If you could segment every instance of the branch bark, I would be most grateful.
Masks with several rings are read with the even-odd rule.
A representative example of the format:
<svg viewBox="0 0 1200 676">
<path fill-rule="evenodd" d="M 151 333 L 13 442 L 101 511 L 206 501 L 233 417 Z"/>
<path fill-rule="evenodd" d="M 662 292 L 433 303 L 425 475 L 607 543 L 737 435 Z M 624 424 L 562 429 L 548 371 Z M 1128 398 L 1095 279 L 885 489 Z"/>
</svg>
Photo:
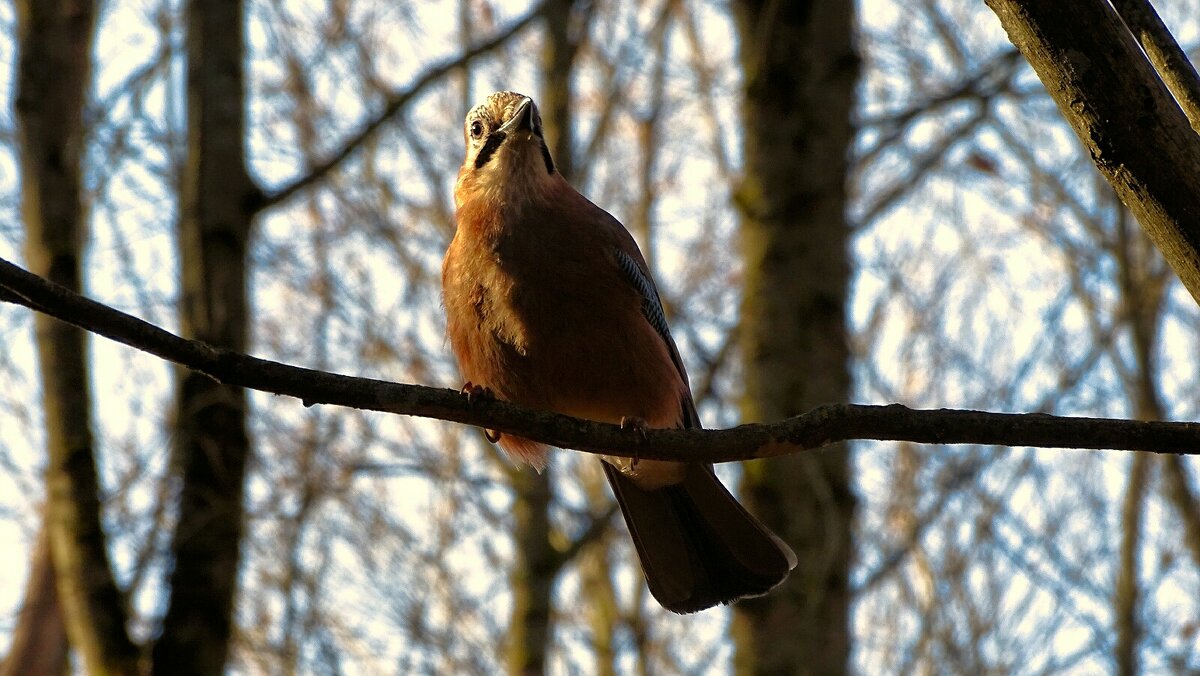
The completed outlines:
<svg viewBox="0 0 1200 676">
<path fill-rule="evenodd" d="M 221 383 L 297 398 L 309 405 L 326 404 L 444 420 L 488 428 L 533 439 L 557 447 L 625 457 L 704 462 L 730 462 L 796 453 L 851 439 L 896 440 L 922 443 L 994 445 L 1109 450 L 1132 450 L 1200 456 L 1200 422 L 1151 422 L 1116 419 L 1056 416 L 1039 413 L 1016 414 L 947 409 L 921 410 L 898 405 L 828 404 L 780 422 L 748 424 L 729 429 L 651 429 L 642 437 L 616 425 L 587 421 L 555 413 L 534 411 L 499 400 L 469 402 L 459 391 L 348 376 L 277 363 L 184 338 L 60 287 L 0 258 L 0 298 L 47 313 L 89 331 L 205 374 Z"/>
<path fill-rule="evenodd" d="M 1145 0 L 1111 0 L 1112 4 L 1144 50 L 1148 58 L 1187 116 L 1193 129 L 1200 134 L 1200 78 L 1184 51 L 1175 40 L 1151 4 Z"/>
<path fill-rule="evenodd" d="M 1106 0 L 1084 0 L 1069 3 L 1032 0 L 987 0 L 1014 44 L 1028 60 L 1095 163 L 1158 246 L 1194 299 L 1200 300 L 1200 139 L 1115 11 Z"/>
</svg>

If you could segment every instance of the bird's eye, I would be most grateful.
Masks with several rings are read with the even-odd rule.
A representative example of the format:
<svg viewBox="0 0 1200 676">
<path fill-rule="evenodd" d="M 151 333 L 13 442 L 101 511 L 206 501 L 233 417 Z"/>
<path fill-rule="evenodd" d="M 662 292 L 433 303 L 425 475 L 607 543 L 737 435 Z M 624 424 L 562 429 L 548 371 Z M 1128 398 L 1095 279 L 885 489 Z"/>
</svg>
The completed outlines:
<svg viewBox="0 0 1200 676">
<path fill-rule="evenodd" d="M 471 123 L 470 128 L 470 133 L 471 137 L 476 139 L 480 138 L 483 132 L 483 126 L 480 121 L 476 120 Z"/>
</svg>

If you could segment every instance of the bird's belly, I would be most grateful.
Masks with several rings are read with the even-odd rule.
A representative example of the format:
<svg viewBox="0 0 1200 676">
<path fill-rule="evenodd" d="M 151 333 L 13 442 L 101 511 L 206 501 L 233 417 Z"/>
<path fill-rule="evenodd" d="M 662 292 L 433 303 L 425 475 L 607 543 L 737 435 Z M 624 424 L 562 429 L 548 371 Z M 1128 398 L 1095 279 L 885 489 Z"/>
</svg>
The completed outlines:
<svg viewBox="0 0 1200 676">
<path fill-rule="evenodd" d="M 613 424 L 628 416 L 644 419 L 651 427 L 673 427 L 681 422 L 682 378 L 674 367 L 665 344 L 632 303 L 626 307 L 602 298 L 566 298 L 549 294 L 541 298 L 530 298 L 517 287 L 512 294 L 497 294 L 493 288 L 479 286 L 475 303 L 481 310 L 476 321 L 453 327 L 459 335 L 454 346 L 467 379 L 492 387 L 502 397 L 520 404 Z"/>
<path fill-rule="evenodd" d="M 604 312 L 605 308 L 593 305 L 591 311 L 564 313 L 543 331 L 531 328 L 528 333 L 528 356 L 531 374 L 538 383 L 544 383 L 549 407 L 563 413 L 594 420 L 617 423 L 623 418 L 634 417 L 644 419 L 651 427 L 670 427 L 680 424 L 682 382 L 670 359 L 664 343 L 639 314 L 623 317 L 620 312 Z"/>
<path fill-rule="evenodd" d="M 480 308 L 476 321 L 457 327 L 461 334 L 456 348 L 465 379 L 492 388 L 499 397 L 531 408 L 548 410 L 585 419 L 618 424 L 624 419 L 639 419 L 652 428 L 675 427 L 681 425 L 686 388 L 661 337 L 643 317 L 635 298 L 603 293 L 587 293 L 565 296 L 557 286 L 543 283 L 532 288 L 498 279 L 475 286 L 473 304 Z M 645 489 L 682 481 L 685 465 L 650 461 L 631 463 L 628 459 L 605 457 Z M 510 453 L 522 457 L 531 455 L 537 445 L 516 437 L 500 441 Z"/>
<path fill-rule="evenodd" d="M 554 385 L 547 394 L 549 401 L 547 408 L 574 417 L 616 424 L 627 423 L 631 435 L 637 434 L 635 426 L 641 424 L 651 428 L 677 427 L 682 423 L 682 383 L 675 369 L 666 370 L 657 367 L 664 363 L 670 364 L 669 356 L 654 353 L 660 346 L 631 330 L 617 331 L 608 326 L 582 324 L 544 342 L 531 341 L 529 357 L 541 379 Z M 615 466 L 645 490 L 682 482 L 687 466 L 681 463 L 602 456 L 605 461 Z"/>
</svg>

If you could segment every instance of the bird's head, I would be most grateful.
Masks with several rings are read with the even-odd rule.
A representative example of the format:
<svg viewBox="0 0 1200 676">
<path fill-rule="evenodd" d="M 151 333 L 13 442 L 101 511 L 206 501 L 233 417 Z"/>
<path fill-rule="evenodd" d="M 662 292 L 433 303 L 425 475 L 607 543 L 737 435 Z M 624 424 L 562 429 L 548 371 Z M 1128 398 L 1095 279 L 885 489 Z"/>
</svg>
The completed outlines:
<svg viewBox="0 0 1200 676">
<path fill-rule="evenodd" d="M 456 200 L 460 206 L 469 197 L 486 196 L 509 204 L 521 196 L 532 197 L 551 184 L 556 176 L 555 166 L 544 138 L 541 117 L 532 98 L 513 92 L 494 92 L 468 113 L 464 123 L 466 155 L 456 186 Z"/>
</svg>

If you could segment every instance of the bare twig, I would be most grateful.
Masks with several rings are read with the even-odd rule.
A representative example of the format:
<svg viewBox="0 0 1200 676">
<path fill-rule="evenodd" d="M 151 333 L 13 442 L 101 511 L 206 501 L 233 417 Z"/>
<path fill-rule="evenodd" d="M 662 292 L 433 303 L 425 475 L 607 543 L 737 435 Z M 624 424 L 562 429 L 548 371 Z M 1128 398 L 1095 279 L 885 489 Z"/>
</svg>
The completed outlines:
<svg viewBox="0 0 1200 676">
<path fill-rule="evenodd" d="M 785 455 L 851 439 L 903 440 L 921 443 L 969 444 L 1147 451 L 1200 456 L 1200 423 L 1158 422 L 945 409 L 917 410 L 898 405 L 825 404 L 799 416 L 769 424 L 755 423 L 722 430 L 652 429 L 643 437 L 614 425 L 587 421 L 555 413 L 534 411 L 499 400 L 470 402 L 456 390 L 353 377 L 277 363 L 182 338 L 153 325 L 72 292 L 0 258 L 0 286 L 12 292 L 1 296 L 111 339 L 206 374 L 222 383 L 299 398 L 307 405 L 326 404 L 439 419 L 484 427 L 561 447 L 624 457 L 651 459 L 726 462 Z"/>
<path fill-rule="evenodd" d="M 444 61 L 428 69 L 406 88 L 391 95 L 382 110 L 344 143 L 341 148 L 324 160 L 313 166 L 309 172 L 297 178 L 288 184 L 271 192 L 261 192 L 252 203 L 253 211 L 261 211 L 286 200 L 296 193 L 318 182 L 355 152 L 383 126 L 405 108 L 412 99 L 447 75 L 456 72 L 474 59 L 503 45 L 513 36 L 526 28 L 541 15 L 543 8 L 540 2 L 523 17 L 492 37 L 452 59 Z"/>
</svg>

